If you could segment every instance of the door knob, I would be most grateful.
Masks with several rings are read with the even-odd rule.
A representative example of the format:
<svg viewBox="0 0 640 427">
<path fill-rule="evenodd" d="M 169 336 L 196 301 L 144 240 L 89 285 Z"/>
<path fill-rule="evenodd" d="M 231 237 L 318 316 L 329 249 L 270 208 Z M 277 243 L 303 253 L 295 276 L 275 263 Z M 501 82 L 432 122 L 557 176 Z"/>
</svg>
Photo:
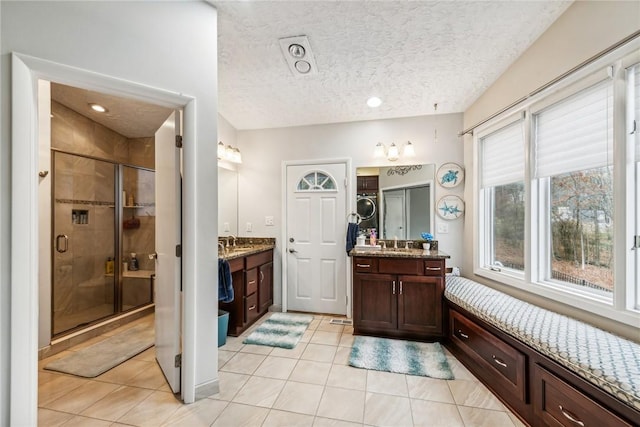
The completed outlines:
<svg viewBox="0 0 640 427">
<path fill-rule="evenodd" d="M 297 253 L 298 251 L 294 249 L 289 249 L 289 253 L 290 253 L 294 254 L 292 253 Z"/>
<path fill-rule="evenodd" d="M 148 258 L 151 260 L 153 259 L 157 259 L 157 253 L 155 252 L 153 253 L 148 254 Z"/>
</svg>

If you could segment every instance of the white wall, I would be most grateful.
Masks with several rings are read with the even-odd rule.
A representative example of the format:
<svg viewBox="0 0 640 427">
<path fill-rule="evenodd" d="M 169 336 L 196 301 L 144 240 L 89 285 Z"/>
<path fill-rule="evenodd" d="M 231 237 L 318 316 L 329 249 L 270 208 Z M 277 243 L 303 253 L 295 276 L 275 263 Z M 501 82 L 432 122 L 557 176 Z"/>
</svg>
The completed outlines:
<svg viewBox="0 0 640 427">
<path fill-rule="evenodd" d="M 281 267 L 283 214 L 282 209 L 282 178 L 284 161 L 301 161 L 346 158 L 352 158 L 351 178 L 354 186 L 353 194 L 349 195 L 350 212 L 355 209 L 355 184 L 356 168 L 366 166 L 389 166 L 391 162 L 373 159 L 374 146 L 380 141 L 388 146 L 393 142 L 400 146 L 409 140 L 414 144 L 417 157 L 407 164 L 434 163 L 436 167 L 446 162 L 463 163 L 463 147 L 461 138 L 457 136 L 462 126 L 462 114 L 447 114 L 436 116 L 426 116 L 395 119 L 259 130 L 238 131 L 238 143 L 243 155 L 243 164 L 239 173 L 239 236 L 275 237 L 277 243 L 274 262 L 274 304 L 282 304 L 281 296 L 282 274 Z M 464 220 L 448 221 L 449 234 L 436 234 L 441 250 L 451 255 L 448 265 L 462 265 L 462 237 Z M 435 201 L 446 194 L 456 194 L 462 196 L 463 188 L 445 189 L 436 185 Z M 265 226 L 265 216 L 274 216 L 275 226 Z M 438 142 L 434 143 L 434 124 L 437 124 Z M 252 233 L 246 232 L 246 222 L 252 223 Z M 436 218 L 436 229 L 438 223 L 443 220 Z M 395 163 L 403 164 L 402 159 Z"/>
<path fill-rule="evenodd" d="M 195 126 L 185 128 L 185 158 L 183 219 L 184 223 L 183 257 L 185 300 L 188 305 L 184 319 L 186 331 L 183 360 L 187 359 L 183 372 L 192 378 L 196 389 L 204 390 L 217 383 L 217 300 L 215 252 L 212 243 L 216 241 L 217 203 L 216 145 L 217 127 L 217 16 L 214 7 L 200 2 L 0 2 L 1 77 L 0 210 L 0 367 L 0 424 L 35 425 L 36 402 L 31 393 L 26 396 L 10 395 L 9 372 L 14 378 L 23 376 L 29 387 L 37 369 L 34 362 L 32 372 L 16 372 L 15 363 L 10 361 L 12 334 L 28 333 L 28 325 L 9 325 L 11 280 L 11 237 L 19 239 L 31 236 L 11 236 L 11 170 L 29 165 L 11 165 L 11 52 L 17 52 L 155 88 L 161 88 L 176 96 L 183 95 L 193 97 Z M 32 301 L 32 309 L 37 310 L 37 301 Z"/>
<path fill-rule="evenodd" d="M 631 34 L 640 29 L 640 1 L 609 1 L 605 2 L 587 1 L 578 1 L 573 3 L 561 17 L 486 91 L 464 112 L 464 124 L 466 129 L 538 88 Z M 547 299 L 515 290 L 473 275 L 473 245 L 465 245 L 462 256 L 463 260 L 463 275 L 488 284 L 523 299 L 586 321 L 611 331 L 637 339 L 637 329 L 617 323 Z M 469 219 L 473 211 L 472 200 L 473 165 L 472 136 L 466 135 L 464 144 L 465 148 L 464 158 L 467 175 L 467 184 L 465 190 L 466 209 Z M 469 242 L 473 240 L 472 221 L 467 221 L 465 226 L 464 240 Z"/>
</svg>

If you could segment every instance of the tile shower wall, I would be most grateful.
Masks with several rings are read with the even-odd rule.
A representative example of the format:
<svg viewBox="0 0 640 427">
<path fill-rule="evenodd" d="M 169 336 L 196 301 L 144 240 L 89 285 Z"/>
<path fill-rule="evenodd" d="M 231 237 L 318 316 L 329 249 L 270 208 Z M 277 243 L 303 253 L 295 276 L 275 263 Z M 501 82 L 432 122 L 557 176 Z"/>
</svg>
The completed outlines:
<svg viewBox="0 0 640 427">
<path fill-rule="evenodd" d="M 57 154 L 58 160 L 56 167 L 56 195 L 54 201 L 56 234 L 67 234 L 70 238 L 69 250 L 62 255 L 54 251 L 56 258 L 54 265 L 54 333 L 58 333 L 78 324 L 93 320 L 113 313 L 114 293 L 113 278 L 104 275 L 107 257 L 114 255 L 114 164 L 80 157 Z M 129 139 L 53 101 L 51 107 L 51 148 L 99 158 L 110 161 L 154 169 L 154 137 Z M 136 209 L 135 215 L 140 218 L 140 228 L 126 231 L 123 236 L 123 254 L 138 253 L 141 269 L 154 270 L 154 261 L 148 259 L 148 254 L 154 252 L 155 240 L 154 173 L 125 167 L 132 174 L 146 177 L 131 176 L 133 184 L 131 190 L 136 197 L 136 203 L 145 204 L 144 209 Z M 72 224 L 72 213 L 73 209 L 87 211 L 89 220 L 87 224 Z M 125 209 L 124 217 L 132 213 Z M 130 285 L 125 281 L 124 286 Z"/>
</svg>

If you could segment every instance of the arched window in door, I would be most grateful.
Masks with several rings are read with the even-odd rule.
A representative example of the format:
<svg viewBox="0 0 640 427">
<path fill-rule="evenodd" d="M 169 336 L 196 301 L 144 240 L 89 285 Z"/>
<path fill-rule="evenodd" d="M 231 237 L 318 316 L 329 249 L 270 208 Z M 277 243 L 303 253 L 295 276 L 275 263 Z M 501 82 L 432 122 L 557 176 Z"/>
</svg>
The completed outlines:
<svg viewBox="0 0 640 427">
<path fill-rule="evenodd" d="M 319 171 L 313 171 L 301 178 L 297 185 L 297 191 L 335 191 L 337 187 L 335 180 L 330 176 L 323 172 Z"/>
</svg>

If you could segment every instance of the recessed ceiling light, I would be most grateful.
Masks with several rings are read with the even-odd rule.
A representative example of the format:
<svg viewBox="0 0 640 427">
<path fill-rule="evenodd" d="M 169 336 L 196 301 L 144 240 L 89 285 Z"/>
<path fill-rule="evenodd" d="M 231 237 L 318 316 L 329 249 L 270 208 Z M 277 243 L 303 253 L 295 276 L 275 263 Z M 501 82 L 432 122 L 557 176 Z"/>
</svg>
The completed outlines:
<svg viewBox="0 0 640 427">
<path fill-rule="evenodd" d="M 89 105 L 91 109 L 95 111 L 100 113 L 104 113 L 108 112 L 108 109 L 105 107 L 101 105 L 93 103 L 90 103 Z"/>
<path fill-rule="evenodd" d="M 376 108 L 380 106 L 382 104 L 382 100 L 380 98 L 373 96 L 374 97 L 370 97 L 367 101 L 367 105 L 372 108 Z"/>
</svg>

